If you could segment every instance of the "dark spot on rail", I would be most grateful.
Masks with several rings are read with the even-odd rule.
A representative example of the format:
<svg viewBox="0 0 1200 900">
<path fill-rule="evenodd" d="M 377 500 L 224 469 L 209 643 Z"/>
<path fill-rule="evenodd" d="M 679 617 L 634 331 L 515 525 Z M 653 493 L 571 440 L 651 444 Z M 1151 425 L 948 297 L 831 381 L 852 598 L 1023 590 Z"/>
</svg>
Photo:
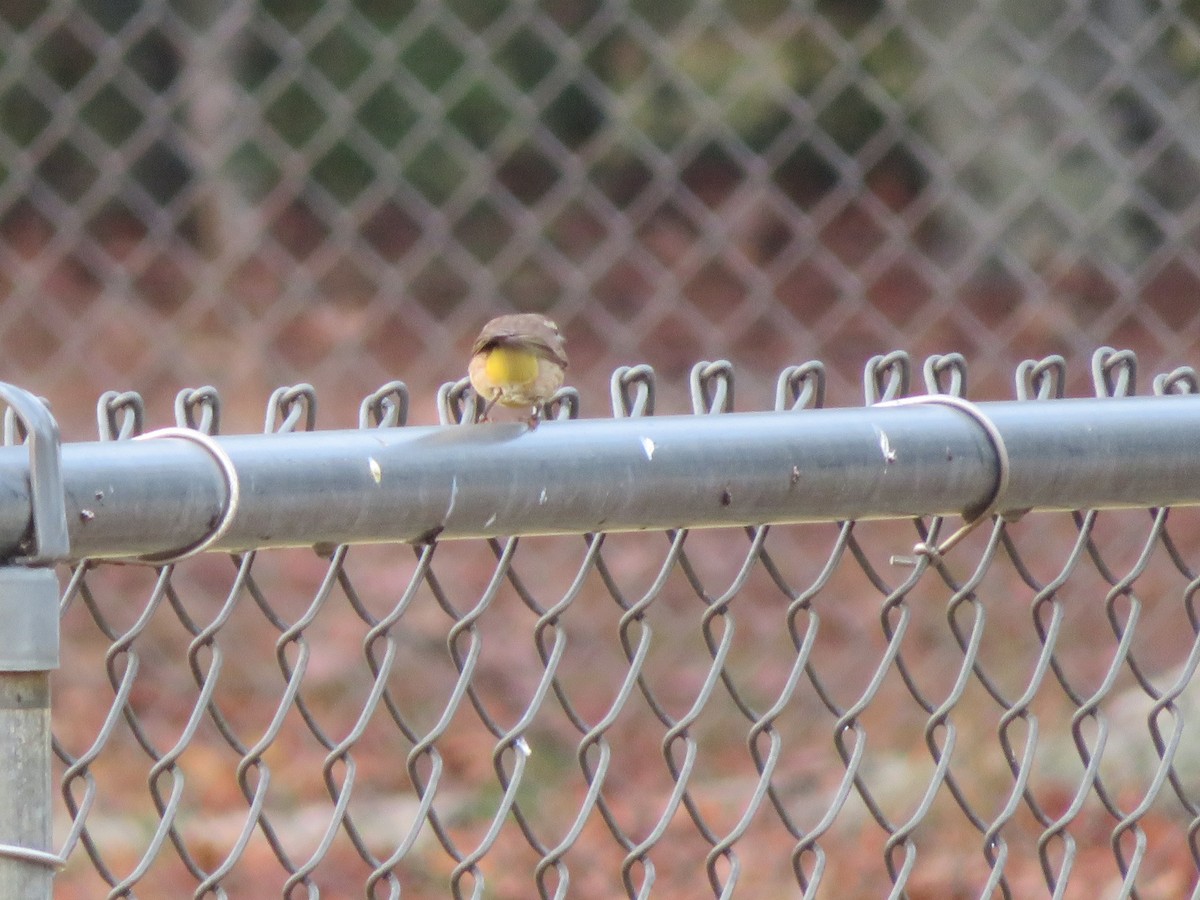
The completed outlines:
<svg viewBox="0 0 1200 900">
<path fill-rule="evenodd" d="M 439 524 L 432 527 L 423 532 L 414 539 L 413 543 L 419 545 L 432 544 L 444 529 L 444 526 Z"/>
<path fill-rule="evenodd" d="M 727 488 L 721 491 L 720 500 L 721 507 L 728 507 L 732 502 L 732 497 L 730 492 Z"/>
</svg>

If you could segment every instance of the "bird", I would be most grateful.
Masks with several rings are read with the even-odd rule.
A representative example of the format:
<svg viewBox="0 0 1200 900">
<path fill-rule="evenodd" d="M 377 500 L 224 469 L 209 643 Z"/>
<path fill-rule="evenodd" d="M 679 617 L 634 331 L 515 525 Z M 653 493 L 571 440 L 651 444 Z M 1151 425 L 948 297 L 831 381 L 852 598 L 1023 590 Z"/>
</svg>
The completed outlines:
<svg viewBox="0 0 1200 900">
<path fill-rule="evenodd" d="M 522 313 L 498 316 L 484 325 L 473 345 L 468 371 L 470 383 L 485 404 L 479 420 L 484 422 L 495 403 L 510 408 L 533 407 L 528 426 L 535 429 L 540 419 L 542 404 L 549 400 L 563 383 L 568 363 L 564 340 L 555 321 L 537 313 Z"/>
</svg>

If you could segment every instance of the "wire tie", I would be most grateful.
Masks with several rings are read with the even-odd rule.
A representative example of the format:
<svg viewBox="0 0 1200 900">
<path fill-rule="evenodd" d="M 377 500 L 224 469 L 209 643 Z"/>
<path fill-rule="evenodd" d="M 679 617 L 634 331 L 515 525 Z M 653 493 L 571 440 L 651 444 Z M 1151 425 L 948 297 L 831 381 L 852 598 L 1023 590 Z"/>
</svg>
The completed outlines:
<svg viewBox="0 0 1200 900">
<path fill-rule="evenodd" d="M 959 543 L 983 522 L 989 520 L 1000 508 L 1008 485 L 1010 473 L 1010 459 L 1002 434 L 991 418 L 976 404 L 961 397 L 945 394 L 931 394 L 897 399 L 874 404 L 880 406 L 944 405 L 956 409 L 968 416 L 980 426 L 992 446 L 996 460 L 996 473 L 995 486 L 989 500 L 976 513 L 969 510 L 964 512 L 965 523 L 944 540 L 934 546 L 923 540 L 914 545 L 912 557 L 893 556 L 890 561 L 895 565 L 915 565 L 922 556 L 936 565 L 946 553 Z"/>
<path fill-rule="evenodd" d="M 0 843 L 0 857 L 13 859 L 51 869 L 62 869 L 66 864 L 66 860 L 61 856 L 48 851 L 38 850 L 15 845 Z"/>
<path fill-rule="evenodd" d="M 222 473 L 226 486 L 226 502 L 220 518 L 209 534 L 192 544 L 180 550 L 135 557 L 136 561 L 161 566 L 173 564 L 203 552 L 220 540 L 230 529 L 236 517 L 240 504 L 240 480 L 232 459 L 213 437 L 201 431 L 180 427 L 167 427 L 136 436 L 131 440 L 142 440 L 172 438 L 188 440 L 199 445 L 212 456 Z"/>
</svg>

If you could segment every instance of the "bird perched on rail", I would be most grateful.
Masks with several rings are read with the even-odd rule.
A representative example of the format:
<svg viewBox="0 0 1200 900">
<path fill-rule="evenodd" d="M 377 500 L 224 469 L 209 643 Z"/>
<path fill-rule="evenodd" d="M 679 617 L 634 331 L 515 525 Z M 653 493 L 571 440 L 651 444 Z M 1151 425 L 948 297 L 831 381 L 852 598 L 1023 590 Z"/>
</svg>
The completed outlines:
<svg viewBox="0 0 1200 900">
<path fill-rule="evenodd" d="M 525 313 L 500 316 L 487 322 L 474 342 L 469 368 L 470 383 L 486 404 L 479 420 L 484 421 L 495 404 L 513 408 L 533 407 L 529 425 L 535 429 L 540 419 L 542 404 L 549 400 L 563 383 L 568 362 L 564 339 L 555 323 L 541 314 Z"/>
</svg>

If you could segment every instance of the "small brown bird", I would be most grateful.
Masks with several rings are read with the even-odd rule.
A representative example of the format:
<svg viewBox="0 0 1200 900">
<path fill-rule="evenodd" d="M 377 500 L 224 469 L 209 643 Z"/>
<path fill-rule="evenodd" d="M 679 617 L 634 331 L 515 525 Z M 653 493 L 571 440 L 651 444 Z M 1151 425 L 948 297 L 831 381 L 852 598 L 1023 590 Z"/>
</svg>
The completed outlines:
<svg viewBox="0 0 1200 900">
<path fill-rule="evenodd" d="M 533 411 L 528 424 L 535 429 L 540 418 L 542 404 L 551 398 L 562 384 L 568 364 L 564 339 L 554 321 L 540 314 L 526 313 L 499 316 L 486 324 L 475 341 L 469 366 L 469 376 L 472 386 L 486 404 L 480 417 L 483 421 L 496 403 L 509 407 L 532 407 Z"/>
</svg>

